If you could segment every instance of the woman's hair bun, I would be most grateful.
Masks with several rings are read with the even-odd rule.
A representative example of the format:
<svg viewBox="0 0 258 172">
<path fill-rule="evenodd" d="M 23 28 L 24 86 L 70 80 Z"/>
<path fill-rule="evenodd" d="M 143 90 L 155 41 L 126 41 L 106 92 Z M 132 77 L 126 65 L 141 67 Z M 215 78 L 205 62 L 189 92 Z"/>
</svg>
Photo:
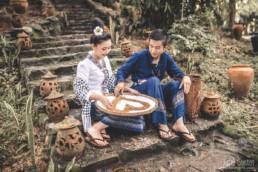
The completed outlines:
<svg viewBox="0 0 258 172">
<path fill-rule="evenodd" d="M 98 18 L 95 18 L 92 22 L 92 31 L 94 34 L 94 29 L 98 26 L 104 30 L 104 25 L 102 20 Z"/>
</svg>

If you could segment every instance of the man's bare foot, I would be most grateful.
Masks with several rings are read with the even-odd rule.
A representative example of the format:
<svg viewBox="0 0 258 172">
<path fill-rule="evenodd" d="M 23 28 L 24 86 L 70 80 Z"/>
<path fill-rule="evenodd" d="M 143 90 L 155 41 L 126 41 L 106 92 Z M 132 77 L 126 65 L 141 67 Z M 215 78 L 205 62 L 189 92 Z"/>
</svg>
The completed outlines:
<svg viewBox="0 0 258 172">
<path fill-rule="evenodd" d="M 186 126 L 184 124 L 180 125 L 175 124 L 172 128 L 172 130 L 176 131 L 177 132 L 185 132 L 190 134 L 188 134 L 182 133 L 182 134 L 187 140 L 191 141 L 195 141 L 195 138 L 193 134 L 191 133 L 190 132 Z"/>
<path fill-rule="evenodd" d="M 172 137 L 172 133 L 169 131 L 169 127 L 166 125 L 162 124 L 158 124 L 158 129 L 162 129 L 160 130 L 159 131 L 160 137 L 165 138 L 171 138 Z M 162 131 L 163 130 L 165 131 Z"/>
<path fill-rule="evenodd" d="M 105 141 L 104 140 L 100 132 L 99 130 L 98 132 L 98 130 L 93 127 L 95 126 L 92 126 L 88 131 L 89 134 L 93 139 L 96 138 L 103 140 L 103 141 L 98 140 L 94 140 L 94 142 L 95 142 L 100 146 L 105 146 L 109 144 Z"/>
</svg>

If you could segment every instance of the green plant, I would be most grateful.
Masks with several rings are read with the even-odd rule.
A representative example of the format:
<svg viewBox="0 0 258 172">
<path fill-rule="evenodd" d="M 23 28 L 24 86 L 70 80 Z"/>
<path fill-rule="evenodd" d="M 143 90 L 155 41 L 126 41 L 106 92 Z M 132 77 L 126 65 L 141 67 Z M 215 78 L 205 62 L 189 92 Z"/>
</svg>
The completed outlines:
<svg viewBox="0 0 258 172">
<path fill-rule="evenodd" d="M 187 65 L 186 70 L 186 72 L 185 73 L 189 75 L 190 75 L 194 64 L 194 61 L 192 61 L 191 57 L 188 57 Z"/>
<path fill-rule="evenodd" d="M 16 116 L 16 114 L 14 108 L 9 104 L 4 101 L 4 103 L 7 109 L 9 109 L 13 116 L 18 128 L 20 128 L 19 122 Z"/>
<path fill-rule="evenodd" d="M 10 71 L 12 71 L 15 63 L 19 55 L 21 50 L 21 46 L 18 46 L 17 50 L 16 48 L 14 55 L 13 53 L 13 49 L 12 51 L 11 47 L 6 39 L 6 38 L 1 35 L 0 34 L 1 40 L 1 42 L 0 43 L 3 55 L 4 55 L 5 61 Z"/>
<path fill-rule="evenodd" d="M 116 44 L 117 45 L 118 44 L 119 36 L 118 32 L 116 31 L 115 30 L 116 24 L 113 20 L 111 16 L 109 18 L 109 28 L 111 36 L 111 38 L 112 42 Z"/>
<path fill-rule="evenodd" d="M 72 168 L 76 159 L 76 157 L 74 157 L 69 163 L 66 168 L 65 172 L 69 172 Z"/>
<path fill-rule="evenodd" d="M 35 157 L 35 153 L 34 136 L 34 131 L 32 117 L 32 113 L 33 97 L 33 90 L 32 90 L 27 100 L 26 105 L 26 128 L 28 139 L 28 143 L 30 150 L 32 159 L 32 163 L 35 171 L 36 168 Z"/>
<path fill-rule="evenodd" d="M 185 51 L 186 52 L 193 52 L 197 51 L 198 52 L 202 52 L 205 56 L 209 53 L 214 52 L 213 46 L 216 42 L 216 37 L 211 34 L 206 30 L 202 28 L 199 24 L 200 19 L 194 15 L 190 15 L 182 20 L 179 20 L 172 25 L 170 31 L 169 29 L 168 34 L 171 39 L 171 45 L 174 50 L 174 53 L 177 54 Z"/>
</svg>

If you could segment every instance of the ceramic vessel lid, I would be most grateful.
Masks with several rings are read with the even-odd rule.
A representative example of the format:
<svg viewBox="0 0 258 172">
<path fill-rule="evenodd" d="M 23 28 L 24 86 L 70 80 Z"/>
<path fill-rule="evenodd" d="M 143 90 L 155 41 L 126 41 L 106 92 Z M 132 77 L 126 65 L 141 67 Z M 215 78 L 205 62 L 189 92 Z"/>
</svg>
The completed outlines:
<svg viewBox="0 0 258 172">
<path fill-rule="evenodd" d="M 65 116 L 65 119 L 61 122 L 58 123 L 54 126 L 58 129 L 66 129 L 73 128 L 79 125 L 81 123 L 77 120 L 72 120 L 68 118 L 70 117 Z"/>
<path fill-rule="evenodd" d="M 250 65 L 248 64 L 234 64 L 236 65 L 232 65 L 232 67 L 250 67 Z"/>
<path fill-rule="evenodd" d="M 21 33 L 16 36 L 19 38 L 25 37 L 29 37 L 29 35 L 28 35 L 24 32 Z"/>
<path fill-rule="evenodd" d="M 127 39 L 123 39 L 125 40 L 120 44 L 123 44 L 121 45 L 130 43 L 132 42 L 127 40 Z"/>
<path fill-rule="evenodd" d="M 52 74 L 49 70 L 45 75 L 40 78 L 45 79 L 52 79 L 57 78 L 57 76 Z"/>
<path fill-rule="evenodd" d="M 206 95 L 203 96 L 206 98 L 219 98 L 219 95 L 215 94 L 215 92 L 213 91 L 208 92 Z"/>
<path fill-rule="evenodd" d="M 54 90 L 50 93 L 51 94 L 44 99 L 49 100 L 60 98 L 64 96 L 64 94 L 62 94 Z"/>
</svg>

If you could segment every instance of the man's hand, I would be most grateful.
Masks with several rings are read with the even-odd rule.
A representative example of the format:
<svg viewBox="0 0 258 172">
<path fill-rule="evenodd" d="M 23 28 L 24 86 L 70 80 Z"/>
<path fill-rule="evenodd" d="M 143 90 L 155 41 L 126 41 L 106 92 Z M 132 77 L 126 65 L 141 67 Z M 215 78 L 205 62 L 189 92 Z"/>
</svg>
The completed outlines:
<svg viewBox="0 0 258 172">
<path fill-rule="evenodd" d="M 127 91 L 134 95 L 138 95 L 137 96 L 141 95 L 141 93 L 134 89 L 127 87 L 125 87 L 125 91 Z"/>
<path fill-rule="evenodd" d="M 183 85 L 184 88 L 184 93 L 187 94 L 189 93 L 191 84 L 191 80 L 189 76 L 184 76 L 182 80 L 181 84 L 179 88 L 180 89 L 181 89 Z"/>
<path fill-rule="evenodd" d="M 112 104 L 108 98 L 106 96 L 102 95 L 101 95 L 99 99 L 100 102 L 101 100 L 101 102 L 106 108 L 110 110 L 111 109 L 113 108 Z"/>
<path fill-rule="evenodd" d="M 116 97 L 119 96 L 120 90 L 122 95 L 125 87 L 125 83 L 123 82 L 119 82 L 116 86 L 114 92 Z"/>
</svg>

